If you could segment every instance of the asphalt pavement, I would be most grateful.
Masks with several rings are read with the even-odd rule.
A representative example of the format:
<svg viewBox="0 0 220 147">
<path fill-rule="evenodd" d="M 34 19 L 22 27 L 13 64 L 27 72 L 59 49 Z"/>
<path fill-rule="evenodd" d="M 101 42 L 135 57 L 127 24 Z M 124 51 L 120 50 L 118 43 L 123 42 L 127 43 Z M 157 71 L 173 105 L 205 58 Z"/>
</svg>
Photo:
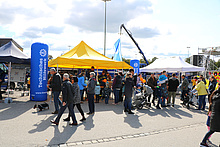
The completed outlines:
<svg viewBox="0 0 220 147">
<path fill-rule="evenodd" d="M 37 103 L 29 100 L 29 96 L 20 97 L 20 92 L 14 92 L 16 93 L 10 96 L 13 98 L 13 103 L 8 104 L 0 103 L 0 147 L 9 147 L 20 146 L 24 147 L 41 146 L 101 146 L 115 146 L 124 147 L 122 146 L 131 147 L 135 146 L 164 147 L 194 147 L 198 146 L 207 131 L 206 122 L 207 118 L 206 111 L 195 110 L 195 108 L 187 109 L 180 104 L 179 95 L 177 98 L 175 107 L 167 107 L 159 110 L 152 106 L 152 108 L 145 108 L 141 110 L 134 110 L 135 114 L 134 115 L 128 114 L 123 112 L 123 103 L 116 105 L 112 105 L 113 100 L 110 100 L 110 104 L 106 105 L 103 100 L 95 104 L 95 115 L 86 115 L 87 119 L 84 123 L 79 121 L 81 118 L 80 114 L 76 108 L 75 109 L 76 116 L 79 124 L 78 126 L 70 126 L 68 122 L 61 121 L 68 115 L 68 110 L 65 111 L 58 126 L 50 124 L 50 120 L 54 119 L 57 116 L 50 113 L 54 110 L 54 104 L 48 100 L 48 102 L 50 109 L 39 112 L 32 107 Z M 212 147 L 220 145 L 220 133 L 216 133 L 210 138 L 213 143 Z M 83 102 L 82 107 L 85 113 L 88 112 L 88 102 Z"/>
</svg>

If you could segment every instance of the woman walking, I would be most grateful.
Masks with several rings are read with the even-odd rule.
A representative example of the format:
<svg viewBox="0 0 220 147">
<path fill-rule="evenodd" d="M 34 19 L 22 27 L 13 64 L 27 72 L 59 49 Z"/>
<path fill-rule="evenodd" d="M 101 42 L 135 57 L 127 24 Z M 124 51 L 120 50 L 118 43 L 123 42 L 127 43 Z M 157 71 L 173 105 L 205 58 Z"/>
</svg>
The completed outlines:
<svg viewBox="0 0 220 147">
<path fill-rule="evenodd" d="M 220 132 L 220 89 L 216 90 L 218 91 L 214 91 L 210 98 L 211 99 L 210 101 L 212 104 L 212 111 L 210 121 L 210 130 L 208 131 L 200 144 L 201 147 L 208 147 L 207 141 L 211 135 L 215 132 Z"/>
</svg>

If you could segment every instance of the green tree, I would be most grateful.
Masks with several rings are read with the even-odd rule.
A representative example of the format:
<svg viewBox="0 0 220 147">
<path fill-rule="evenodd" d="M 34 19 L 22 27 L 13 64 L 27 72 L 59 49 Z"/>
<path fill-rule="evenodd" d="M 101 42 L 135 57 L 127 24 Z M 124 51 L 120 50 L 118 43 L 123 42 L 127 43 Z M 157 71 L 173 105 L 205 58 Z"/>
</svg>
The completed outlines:
<svg viewBox="0 0 220 147">
<path fill-rule="evenodd" d="M 189 57 L 185 59 L 185 63 L 186 62 L 190 64 L 190 57 Z"/>
<path fill-rule="evenodd" d="M 48 55 L 48 61 L 52 60 L 53 58 L 53 56 L 52 55 Z"/>
</svg>

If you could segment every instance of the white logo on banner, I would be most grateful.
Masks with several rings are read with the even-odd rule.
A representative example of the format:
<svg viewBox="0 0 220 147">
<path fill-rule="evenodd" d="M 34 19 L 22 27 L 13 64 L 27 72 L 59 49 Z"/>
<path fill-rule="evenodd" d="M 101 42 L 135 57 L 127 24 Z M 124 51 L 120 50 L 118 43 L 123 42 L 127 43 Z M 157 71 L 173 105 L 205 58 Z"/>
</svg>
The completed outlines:
<svg viewBox="0 0 220 147">
<path fill-rule="evenodd" d="M 134 67 L 138 67 L 138 63 L 134 63 Z"/>
<path fill-rule="evenodd" d="M 43 57 L 45 57 L 47 53 L 45 49 L 41 49 L 40 51 L 40 55 Z"/>
</svg>

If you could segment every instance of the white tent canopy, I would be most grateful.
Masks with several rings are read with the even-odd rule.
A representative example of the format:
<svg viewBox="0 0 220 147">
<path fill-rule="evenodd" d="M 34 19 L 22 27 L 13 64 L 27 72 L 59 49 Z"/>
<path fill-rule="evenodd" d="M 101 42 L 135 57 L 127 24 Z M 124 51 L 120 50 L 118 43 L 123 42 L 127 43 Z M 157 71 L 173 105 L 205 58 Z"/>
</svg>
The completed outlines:
<svg viewBox="0 0 220 147">
<path fill-rule="evenodd" d="M 181 57 L 177 56 L 178 57 L 171 57 L 163 59 L 158 59 L 156 60 L 151 64 L 150 65 L 140 69 L 140 72 L 162 72 L 164 70 L 170 72 L 190 72 L 205 71 L 205 68 L 203 67 L 194 66 L 184 61 Z"/>
</svg>

